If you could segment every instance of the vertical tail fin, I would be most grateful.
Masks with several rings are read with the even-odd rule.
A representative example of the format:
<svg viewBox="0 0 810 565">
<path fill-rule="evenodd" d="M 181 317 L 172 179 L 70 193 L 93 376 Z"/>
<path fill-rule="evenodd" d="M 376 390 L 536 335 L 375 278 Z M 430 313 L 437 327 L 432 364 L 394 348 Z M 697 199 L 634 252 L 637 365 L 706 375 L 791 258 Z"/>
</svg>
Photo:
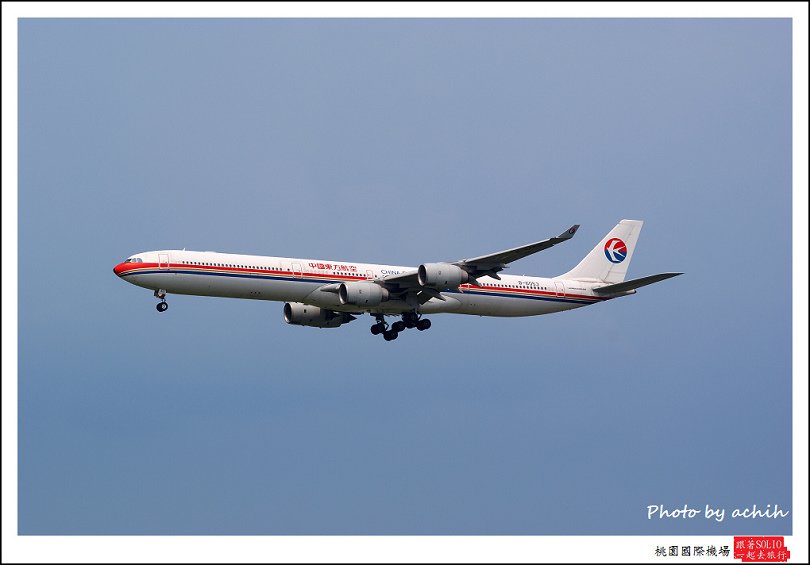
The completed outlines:
<svg viewBox="0 0 810 565">
<path fill-rule="evenodd" d="M 612 284 L 624 281 L 643 223 L 639 220 L 621 220 L 575 268 L 558 278 L 583 279 L 593 279 Z"/>
</svg>

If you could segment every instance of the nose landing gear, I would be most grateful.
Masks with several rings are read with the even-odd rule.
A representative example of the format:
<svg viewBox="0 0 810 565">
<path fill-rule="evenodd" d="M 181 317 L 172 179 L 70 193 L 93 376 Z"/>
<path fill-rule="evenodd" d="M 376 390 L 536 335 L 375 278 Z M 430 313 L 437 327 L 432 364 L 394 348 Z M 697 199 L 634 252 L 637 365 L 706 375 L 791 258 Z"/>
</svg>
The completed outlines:
<svg viewBox="0 0 810 565">
<path fill-rule="evenodd" d="M 162 289 L 155 290 L 154 296 L 162 301 L 156 305 L 157 312 L 164 312 L 168 309 L 168 305 L 166 301 L 165 302 L 166 291 Z"/>
</svg>

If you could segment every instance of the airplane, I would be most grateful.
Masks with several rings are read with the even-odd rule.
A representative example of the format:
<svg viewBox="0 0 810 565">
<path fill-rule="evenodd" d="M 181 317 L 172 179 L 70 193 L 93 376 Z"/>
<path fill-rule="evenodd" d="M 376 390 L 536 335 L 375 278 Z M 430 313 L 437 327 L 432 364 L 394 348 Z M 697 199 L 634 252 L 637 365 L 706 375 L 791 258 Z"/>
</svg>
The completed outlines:
<svg viewBox="0 0 810 565">
<path fill-rule="evenodd" d="M 508 317 L 542 315 L 581 307 L 636 293 L 636 289 L 683 274 L 678 272 L 668 272 L 630 280 L 624 280 L 643 224 L 641 220 L 621 220 L 573 269 L 559 276 L 547 278 L 498 274 L 513 262 L 571 239 L 580 227 L 575 224 L 558 236 L 499 252 L 451 262 L 423 263 L 416 268 L 345 261 L 334 261 L 177 250 L 150 251 L 133 255 L 114 267 L 114 273 L 125 281 L 154 291 L 159 313 L 167 310 L 166 294 L 178 294 L 276 301 L 283 301 L 283 318 L 288 324 L 321 328 L 336 328 L 367 312 L 375 318 L 371 333 L 391 342 L 408 327 L 423 331 L 432 326 L 425 314 L 446 313 Z M 400 320 L 388 324 L 384 316 L 400 316 Z"/>
</svg>

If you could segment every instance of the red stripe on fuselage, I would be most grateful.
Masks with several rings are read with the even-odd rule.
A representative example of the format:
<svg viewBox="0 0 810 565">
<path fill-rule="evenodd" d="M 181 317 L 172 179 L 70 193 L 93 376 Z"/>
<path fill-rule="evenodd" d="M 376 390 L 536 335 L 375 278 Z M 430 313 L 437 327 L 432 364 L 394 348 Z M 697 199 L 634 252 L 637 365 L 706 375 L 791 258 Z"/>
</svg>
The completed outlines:
<svg viewBox="0 0 810 565">
<path fill-rule="evenodd" d="M 192 270 L 206 272 L 220 272 L 246 274 L 260 274 L 298 278 L 303 280 L 320 279 L 355 281 L 370 280 L 362 275 L 343 275 L 327 273 L 311 273 L 299 271 L 290 271 L 268 270 L 238 267 L 227 267 L 208 265 L 199 265 L 170 263 L 168 269 L 164 266 L 161 270 Z M 516 296 L 522 295 L 555 298 L 583 299 L 596 301 L 607 300 L 603 297 L 568 293 L 561 294 L 551 291 L 546 291 L 528 288 L 513 288 L 489 285 L 480 287 L 467 284 L 459 286 L 460 291 L 483 292 L 491 291 L 510 294 Z M 113 268 L 116 275 L 121 276 L 132 271 L 161 269 L 158 263 L 122 263 Z"/>
</svg>

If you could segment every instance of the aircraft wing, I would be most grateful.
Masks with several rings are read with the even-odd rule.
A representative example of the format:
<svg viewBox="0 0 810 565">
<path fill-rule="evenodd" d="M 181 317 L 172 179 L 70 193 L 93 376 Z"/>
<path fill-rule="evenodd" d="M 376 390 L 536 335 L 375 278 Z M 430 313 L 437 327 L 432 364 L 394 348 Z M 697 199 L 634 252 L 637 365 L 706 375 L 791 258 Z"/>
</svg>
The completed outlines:
<svg viewBox="0 0 810 565">
<path fill-rule="evenodd" d="M 445 300 L 441 293 L 433 289 L 422 287 L 418 281 L 418 270 L 414 269 L 397 275 L 393 275 L 374 280 L 379 284 L 387 288 L 391 293 L 400 295 L 415 294 L 419 303 L 423 304 L 432 298 L 436 298 L 443 301 Z"/>
<path fill-rule="evenodd" d="M 580 226 L 575 224 L 567 230 L 557 236 L 526 245 L 482 256 L 466 259 L 453 263 L 467 271 L 471 276 L 476 277 L 488 275 L 498 279 L 497 273 L 505 268 L 507 264 L 530 255 L 549 248 L 572 238 Z"/>
<path fill-rule="evenodd" d="M 501 278 L 496 274 L 505 268 L 507 264 L 530 255 L 549 248 L 572 238 L 580 226 L 574 225 L 567 230 L 557 236 L 526 245 L 489 254 L 453 262 L 451 264 L 458 266 L 470 275 L 472 284 L 477 284 L 476 278 L 487 275 L 497 279 Z M 441 299 L 440 293 L 421 287 L 418 280 L 418 270 L 414 269 L 401 274 L 385 277 L 377 280 L 378 284 L 382 284 L 391 291 L 396 292 L 422 291 L 425 296 L 429 295 Z"/>
</svg>

